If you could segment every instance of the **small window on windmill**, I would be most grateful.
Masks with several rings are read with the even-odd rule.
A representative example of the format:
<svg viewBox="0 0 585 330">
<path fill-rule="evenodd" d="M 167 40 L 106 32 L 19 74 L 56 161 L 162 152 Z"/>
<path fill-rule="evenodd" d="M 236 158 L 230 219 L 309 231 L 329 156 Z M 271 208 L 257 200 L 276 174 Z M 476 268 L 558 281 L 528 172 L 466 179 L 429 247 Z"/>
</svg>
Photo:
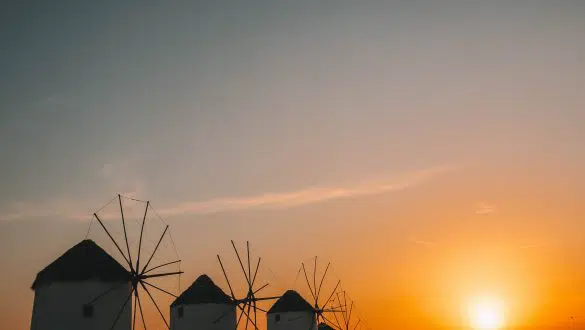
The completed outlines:
<svg viewBox="0 0 585 330">
<path fill-rule="evenodd" d="M 184 313 L 184 307 L 182 306 L 181 305 L 178 309 L 178 318 L 182 318 Z"/>
<path fill-rule="evenodd" d="M 91 304 L 87 304 L 83 305 L 83 311 L 82 309 L 83 317 L 86 318 L 92 318 L 94 313 L 94 306 Z"/>
<path fill-rule="evenodd" d="M 278 322 L 280 321 L 281 317 L 281 315 L 280 314 L 276 314 L 275 317 L 275 321 Z"/>
</svg>

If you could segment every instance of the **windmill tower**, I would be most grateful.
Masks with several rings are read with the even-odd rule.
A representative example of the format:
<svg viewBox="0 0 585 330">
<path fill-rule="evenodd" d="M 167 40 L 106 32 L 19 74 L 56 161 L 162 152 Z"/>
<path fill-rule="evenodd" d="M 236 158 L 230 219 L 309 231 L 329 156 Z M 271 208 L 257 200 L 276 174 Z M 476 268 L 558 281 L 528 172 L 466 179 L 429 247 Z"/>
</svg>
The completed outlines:
<svg viewBox="0 0 585 330">
<path fill-rule="evenodd" d="M 323 287 L 323 285 L 326 284 L 325 280 L 331 265 L 330 261 L 327 265 L 319 281 L 318 278 L 318 258 L 316 255 L 313 260 L 313 266 L 312 273 L 308 274 L 304 262 L 301 263 L 301 268 L 309 291 L 313 300 L 312 303 L 315 321 L 317 325 L 325 324 L 330 326 L 335 327 L 332 316 L 338 313 L 342 313 L 345 305 L 340 304 L 337 306 L 332 306 L 335 302 L 335 296 L 340 285 L 341 281 L 339 279 L 325 300 L 321 295 Z M 312 277 L 312 282 L 311 284 L 310 277 Z"/>
<path fill-rule="evenodd" d="M 206 330 L 232 330 L 236 328 L 236 306 L 232 298 L 223 292 L 207 275 L 203 274 L 196 279 L 194 283 L 177 298 L 171 305 L 171 330 L 178 330 L 196 329 Z"/>
<path fill-rule="evenodd" d="M 92 240 L 84 240 L 74 246 L 38 273 L 32 287 L 35 293 L 31 323 L 31 330 L 68 329 L 86 329 L 91 330 L 110 329 L 114 318 L 125 301 L 131 290 L 131 286 L 127 272 L 123 267 Z M 118 330 L 130 330 L 131 315 L 129 306 L 121 311 L 120 320 L 112 329 Z M 94 297 L 113 288 L 116 288 L 105 297 L 97 304 L 88 304 Z"/>
<path fill-rule="evenodd" d="M 257 294 L 264 289 L 269 286 L 269 282 L 259 287 L 256 286 L 258 278 L 258 274 L 262 258 L 258 257 L 255 268 L 251 262 L 250 249 L 250 245 L 248 241 L 246 243 L 246 267 L 244 263 L 233 240 L 232 239 L 231 243 L 239 264 L 241 270 L 244 276 L 245 282 L 244 286 L 247 290 L 245 294 L 238 297 L 235 292 L 233 287 L 229 279 L 225 268 L 220 256 L 216 255 L 223 274 L 229 288 L 231 297 L 235 308 L 226 310 L 223 315 L 219 316 L 214 322 L 220 322 L 226 317 L 232 316 L 236 307 L 239 311 L 240 315 L 237 319 L 234 329 L 251 326 L 255 330 L 259 329 L 258 324 L 257 311 L 268 312 L 259 306 L 258 303 L 279 299 L 281 296 L 276 296 L 258 297 Z M 244 315 L 246 320 L 242 322 Z"/>
<path fill-rule="evenodd" d="M 312 286 L 304 262 L 302 263 L 299 272 L 303 271 L 304 277 L 312 299 L 312 303 L 307 302 L 297 291 L 290 290 L 270 309 L 268 319 L 268 330 L 278 330 L 299 329 L 306 330 L 315 329 L 323 324 L 334 326 L 333 320 L 325 315 L 342 312 L 342 306 L 333 307 L 334 297 L 340 284 L 339 280 L 325 300 L 321 295 L 330 266 L 329 262 L 319 281 L 317 277 L 317 257 L 315 257 L 312 275 Z"/>
<path fill-rule="evenodd" d="M 315 330 L 316 326 L 314 307 L 308 302 L 297 292 L 293 290 L 287 290 L 274 304 L 267 312 L 267 330 Z"/>
<path fill-rule="evenodd" d="M 160 280 L 182 274 L 182 271 L 160 271 L 161 268 L 179 264 L 180 260 L 169 261 L 161 257 L 161 244 L 165 238 L 169 239 L 168 225 L 164 225 L 164 230 L 155 242 L 149 241 L 146 232 L 148 226 L 151 233 L 155 227 L 151 221 L 147 226 L 147 212 L 156 213 L 147 201 L 142 201 L 119 195 L 94 213 L 86 239 L 90 233 L 94 218 L 103 230 L 99 232 L 105 240 L 99 246 L 93 240 L 87 239 L 76 245 L 40 272 L 38 274 L 32 287 L 35 292 L 31 330 L 68 329 L 112 330 L 147 329 L 143 308 L 154 307 L 167 328 L 170 328 L 155 298 L 160 293 L 175 297 L 177 296 L 162 287 Z M 123 198 L 146 205 L 136 222 L 136 231 L 128 231 L 132 223 L 125 218 Z M 101 212 L 108 206 L 118 200 L 119 212 Z M 114 251 L 119 260 L 107 252 L 109 248 Z M 123 232 L 116 241 L 116 228 Z M 136 319 L 139 310 L 141 320 Z M 150 256 L 145 260 L 144 255 Z"/>
</svg>

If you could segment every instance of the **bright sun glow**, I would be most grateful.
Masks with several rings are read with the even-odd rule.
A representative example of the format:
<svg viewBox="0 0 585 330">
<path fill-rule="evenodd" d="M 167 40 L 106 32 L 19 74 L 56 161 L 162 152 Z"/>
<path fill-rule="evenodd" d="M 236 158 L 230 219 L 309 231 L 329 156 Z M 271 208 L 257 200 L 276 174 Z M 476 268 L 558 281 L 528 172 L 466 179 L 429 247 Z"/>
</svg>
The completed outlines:
<svg viewBox="0 0 585 330">
<path fill-rule="evenodd" d="M 472 302 L 469 307 L 469 316 L 472 327 L 477 330 L 496 330 L 501 328 L 504 324 L 504 310 L 502 301 L 493 297 L 481 297 Z"/>
</svg>

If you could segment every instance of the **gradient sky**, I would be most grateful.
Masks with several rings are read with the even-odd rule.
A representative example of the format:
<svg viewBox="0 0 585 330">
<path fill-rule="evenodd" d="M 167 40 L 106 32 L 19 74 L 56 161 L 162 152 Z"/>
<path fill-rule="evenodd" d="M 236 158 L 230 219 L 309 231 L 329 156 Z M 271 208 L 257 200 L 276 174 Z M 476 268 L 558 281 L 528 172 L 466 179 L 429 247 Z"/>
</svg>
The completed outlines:
<svg viewBox="0 0 585 330">
<path fill-rule="evenodd" d="M 464 326 L 460 311 L 468 299 L 484 292 L 495 292 L 507 302 L 509 326 L 535 328 L 566 327 L 570 315 L 585 329 L 584 203 L 585 189 L 585 3 L 580 1 L 442 1 L 103 1 L 13 1 L 0 7 L 0 154 L 0 263 L 3 269 L 0 285 L 0 317 L 7 328 L 28 328 L 33 295 L 29 288 L 37 272 L 84 236 L 92 212 L 119 192 L 150 201 L 169 223 L 184 264 L 186 284 L 205 271 L 224 287 L 214 259 L 219 249 L 229 249 L 229 239 L 250 241 L 282 283 L 291 283 L 301 262 L 317 255 L 334 263 L 336 272 L 373 328 L 421 329 Z"/>
</svg>

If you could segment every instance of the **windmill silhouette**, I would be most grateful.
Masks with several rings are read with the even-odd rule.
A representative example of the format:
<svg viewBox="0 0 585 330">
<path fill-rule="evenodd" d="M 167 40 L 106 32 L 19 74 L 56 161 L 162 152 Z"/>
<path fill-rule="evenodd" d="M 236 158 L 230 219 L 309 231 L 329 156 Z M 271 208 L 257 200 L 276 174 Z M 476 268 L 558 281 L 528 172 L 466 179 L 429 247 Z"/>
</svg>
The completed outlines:
<svg viewBox="0 0 585 330">
<path fill-rule="evenodd" d="M 150 211 L 160 218 L 149 202 L 119 195 L 99 210 L 93 213 L 93 217 L 98 223 L 110 242 L 123 260 L 122 263 L 126 269 L 128 281 L 117 285 L 94 297 L 88 304 L 93 304 L 121 286 L 130 283 L 130 291 L 124 303 L 120 308 L 114 320 L 110 329 L 113 329 L 129 302 L 134 297 L 132 323 L 132 330 L 137 329 L 137 314 L 139 310 L 142 328 L 147 330 L 147 326 L 143 311 L 144 299 L 144 293 L 156 309 L 166 328 L 170 329 L 169 324 L 151 291 L 155 290 L 176 298 L 178 296 L 168 290 L 153 283 L 154 280 L 169 277 L 178 276 L 183 273 L 180 269 L 176 271 L 160 271 L 165 267 L 173 265 L 180 265 L 180 259 L 171 260 L 162 260 L 156 257 L 163 240 L 170 237 L 169 226 L 165 226 L 148 258 L 145 258 L 145 229 L 147 225 L 147 216 Z M 145 204 L 140 227 L 138 242 L 137 246 L 132 246 L 127 227 L 128 223 L 125 216 L 123 199 Z M 108 228 L 100 215 L 102 209 L 117 199 L 119 207 L 120 222 L 123 232 L 123 239 L 121 243 L 117 241 L 111 231 L 113 224 Z M 158 264 L 150 265 L 156 259 Z M 91 221 L 90 226 L 86 238 L 91 230 Z M 106 216 L 113 216 L 112 213 Z"/>
<path fill-rule="evenodd" d="M 360 328 L 366 324 L 358 316 L 357 320 L 351 316 L 356 317 L 356 309 L 354 301 L 350 299 L 345 290 L 340 291 L 342 292 L 337 292 L 335 297 L 337 302 L 338 306 L 349 306 L 340 312 L 341 316 L 339 318 L 334 314 L 335 319 L 337 328 L 343 330 L 353 330 L 362 329 Z"/>
<path fill-rule="evenodd" d="M 334 288 L 325 300 L 321 299 L 322 288 L 331 265 L 329 261 L 319 281 L 317 283 L 318 262 L 318 258 L 316 255 L 313 260 L 312 279 L 312 285 L 304 263 L 303 261 L 301 264 L 301 268 L 303 272 L 305 280 L 312 298 L 314 317 L 315 323 L 317 326 L 322 323 L 324 323 L 335 328 L 336 325 L 331 318 L 326 316 L 328 314 L 343 313 L 343 305 L 336 306 L 331 306 L 335 301 L 334 297 L 336 294 L 341 282 L 339 279 Z"/>
<path fill-rule="evenodd" d="M 255 268 L 252 266 L 250 252 L 250 245 L 248 241 L 246 241 L 246 265 L 245 265 L 233 240 L 231 240 L 231 243 L 246 282 L 247 291 L 245 295 L 241 297 L 237 297 L 233 289 L 220 255 L 216 255 L 225 279 L 228 285 L 230 293 L 234 303 L 240 311 L 240 314 L 237 320 L 236 327 L 237 329 L 244 315 L 246 318 L 245 329 L 251 324 L 254 329 L 258 330 L 257 311 L 267 312 L 267 311 L 257 306 L 258 302 L 263 301 L 279 299 L 281 296 L 258 297 L 257 294 L 262 290 L 269 286 L 269 282 L 257 288 L 257 277 L 261 261 L 261 257 L 258 257 Z M 230 311 L 226 311 L 224 315 L 220 316 L 216 321 L 217 322 L 227 315 Z"/>
</svg>

